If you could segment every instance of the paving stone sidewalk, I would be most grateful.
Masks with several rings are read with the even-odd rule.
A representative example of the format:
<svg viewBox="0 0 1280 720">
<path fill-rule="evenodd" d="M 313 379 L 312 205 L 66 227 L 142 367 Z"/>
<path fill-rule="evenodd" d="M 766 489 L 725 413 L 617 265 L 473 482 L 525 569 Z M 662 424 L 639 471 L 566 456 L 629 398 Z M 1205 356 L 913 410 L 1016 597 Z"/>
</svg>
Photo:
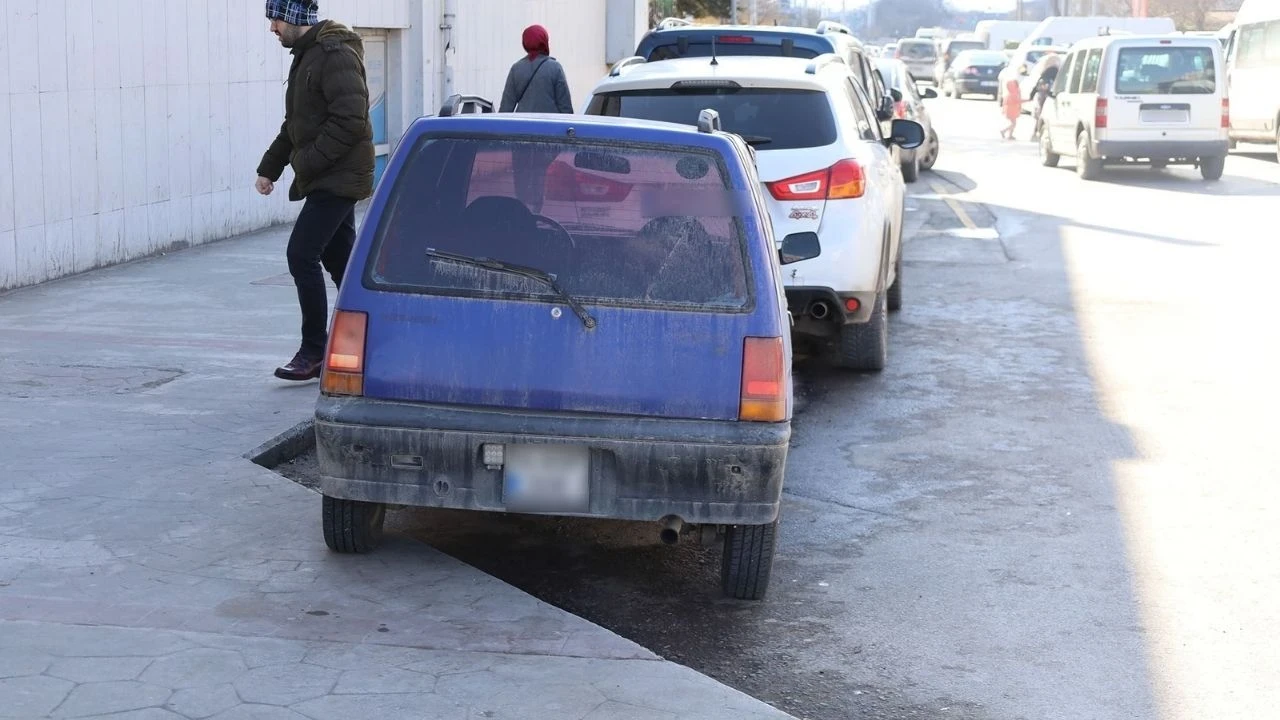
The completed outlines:
<svg viewBox="0 0 1280 720">
<path fill-rule="evenodd" d="M 317 384 L 289 385 L 270 375 L 297 348 L 297 310 L 283 255 L 288 229 L 273 230 L 0 296 L 0 717 L 245 718 L 782 718 L 786 715 L 407 538 L 392 535 L 384 547 L 368 557 L 329 554 L 320 535 L 318 495 L 244 459 L 243 454 L 310 415 Z"/>
</svg>

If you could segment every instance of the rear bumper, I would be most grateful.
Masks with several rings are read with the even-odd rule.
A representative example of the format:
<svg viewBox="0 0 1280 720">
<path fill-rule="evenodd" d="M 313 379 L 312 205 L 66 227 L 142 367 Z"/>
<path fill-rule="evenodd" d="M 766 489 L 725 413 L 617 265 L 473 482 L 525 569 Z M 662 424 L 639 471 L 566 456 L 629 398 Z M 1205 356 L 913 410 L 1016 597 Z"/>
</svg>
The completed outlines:
<svg viewBox="0 0 1280 720">
<path fill-rule="evenodd" d="M 777 517 L 790 435 L 790 424 L 656 419 L 495 410 L 322 396 L 317 403 L 315 428 L 322 493 L 334 497 L 399 505 L 505 512 L 502 469 L 489 469 L 483 462 L 483 444 L 564 444 L 588 447 L 590 459 L 589 502 L 587 511 L 556 514 L 635 520 L 655 520 L 674 514 L 691 523 L 726 524 L 766 524 Z"/>
<path fill-rule="evenodd" d="M 1229 140 L 1224 139 L 1207 141 L 1093 141 L 1091 151 L 1095 158 L 1157 158 L 1161 159 L 1180 158 L 1192 159 L 1196 158 L 1228 155 L 1229 149 Z"/>
<path fill-rule="evenodd" d="M 813 318 L 839 326 L 847 324 L 865 323 L 870 319 L 876 296 L 875 291 L 859 292 L 837 292 L 831 288 L 821 287 L 797 287 L 793 286 L 784 288 L 790 313 L 798 320 L 803 317 L 814 317 L 813 309 L 815 304 L 820 302 L 826 304 L 830 313 L 824 318 Z M 851 312 L 846 309 L 845 302 L 850 299 L 856 299 L 859 304 L 859 310 Z"/>
</svg>

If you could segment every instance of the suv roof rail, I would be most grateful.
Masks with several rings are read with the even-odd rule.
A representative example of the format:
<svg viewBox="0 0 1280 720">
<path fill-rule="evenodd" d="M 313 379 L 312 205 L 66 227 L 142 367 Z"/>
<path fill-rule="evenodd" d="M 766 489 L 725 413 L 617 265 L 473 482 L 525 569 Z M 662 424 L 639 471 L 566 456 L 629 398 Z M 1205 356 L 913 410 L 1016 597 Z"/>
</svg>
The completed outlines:
<svg viewBox="0 0 1280 720">
<path fill-rule="evenodd" d="M 625 58 L 617 62 L 611 69 L 609 73 L 609 77 L 619 77 L 624 69 L 633 65 L 647 63 L 646 59 L 642 56 L 637 55 Z"/>
<path fill-rule="evenodd" d="M 837 22 L 828 20 L 819 21 L 816 31 L 820 34 L 833 33 L 837 33 L 849 35 L 853 35 L 852 30 L 847 26 Z"/>
<path fill-rule="evenodd" d="M 709 133 L 721 131 L 721 124 L 720 115 L 717 111 L 708 108 L 700 111 L 697 123 L 697 128 L 700 133 Z"/>
<path fill-rule="evenodd" d="M 479 96 L 455 94 L 446 99 L 439 112 L 437 117 L 453 117 L 461 114 L 494 113 L 496 109 L 490 100 Z M 475 108 L 468 113 L 467 107 Z"/>
<path fill-rule="evenodd" d="M 826 53 L 816 56 L 811 63 L 806 68 L 806 74 L 816 74 L 819 70 L 827 65 L 835 63 L 845 64 L 844 58 L 839 56 L 834 53 Z"/>
<path fill-rule="evenodd" d="M 655 29 L 658 30 L 666 30 L 675 28 L 692 26 L 694 23 L 691 21 L 683 18 L 673 17 L 668 17 L 659 22 Z"/>
</svg>

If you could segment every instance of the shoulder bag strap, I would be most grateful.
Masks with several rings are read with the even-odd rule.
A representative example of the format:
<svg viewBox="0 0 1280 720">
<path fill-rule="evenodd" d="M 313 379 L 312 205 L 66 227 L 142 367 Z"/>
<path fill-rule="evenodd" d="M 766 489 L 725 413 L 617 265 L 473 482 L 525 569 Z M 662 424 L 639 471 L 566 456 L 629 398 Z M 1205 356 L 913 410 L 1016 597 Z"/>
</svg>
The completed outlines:
<svg viewBox="0 0 1280 720">
<path fill-rule="evenodd" d="M 549 58 L 548 56 L 544 56 L 540 61 L 528 80 L 520 93 L 516 102 L 513 107 L 513 111 L 518 110 L 520 103 L 527 92 L 537 74 L 545 63 Z"/>
</svg>

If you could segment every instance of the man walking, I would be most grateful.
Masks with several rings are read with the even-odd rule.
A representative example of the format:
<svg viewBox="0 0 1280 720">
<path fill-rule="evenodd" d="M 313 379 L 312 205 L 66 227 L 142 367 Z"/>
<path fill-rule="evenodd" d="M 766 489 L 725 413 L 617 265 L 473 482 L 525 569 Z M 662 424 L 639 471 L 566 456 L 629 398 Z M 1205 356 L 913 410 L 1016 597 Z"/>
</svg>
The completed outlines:
<svg viewBox="0 0 1280 720">
<path fill-rule="evenodd" d="M 293 55 L 285 98 L 285 117 L 281 130 L 258 166 L 256 188 L 263 195 L 271 194 L 286 165 L 292 165 L 295 178 L 288 194 L 291 201 L 305 200 L 287 246 L 288 267 L 295 283 L 302 317 L 301 347 L 290 362 L 274 371 L 277 378 L 302 382 L 319 376 L 327 340 L 328 301 L 322 268 L 340 285 L 355 239 L 355 203 L 372 194 L 374 157 L 362 41 L 354 31 L 330 19 L 319 23 L 317 0 L 266 0 L 266 13 L 271 30 Z"/>
</svg>

